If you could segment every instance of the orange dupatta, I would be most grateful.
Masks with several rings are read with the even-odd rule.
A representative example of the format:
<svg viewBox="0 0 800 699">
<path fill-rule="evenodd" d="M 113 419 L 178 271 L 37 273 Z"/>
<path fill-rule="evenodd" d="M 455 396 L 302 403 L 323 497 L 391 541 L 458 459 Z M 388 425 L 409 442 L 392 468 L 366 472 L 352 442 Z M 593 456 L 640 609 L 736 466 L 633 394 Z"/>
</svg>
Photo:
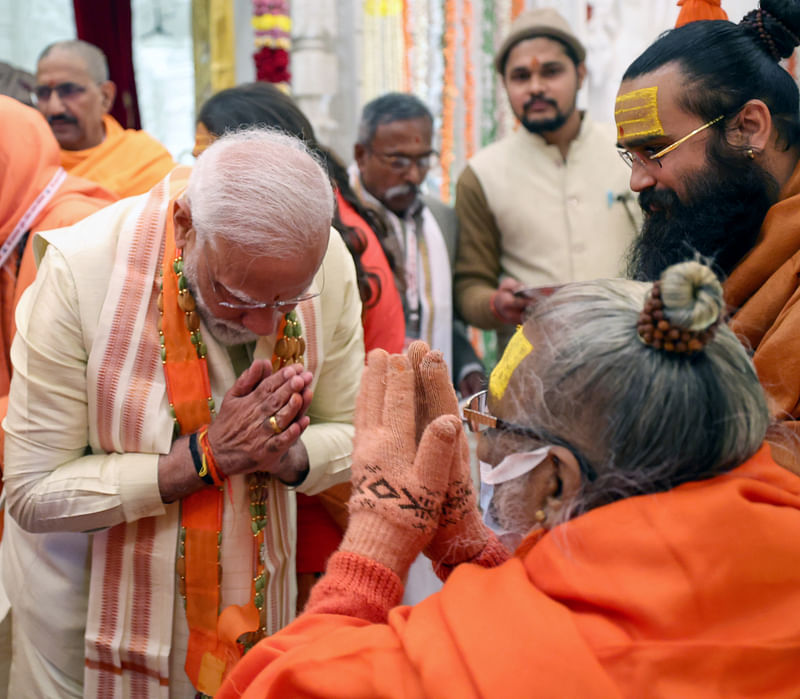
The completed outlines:
<svg viewBox="0 0 800 699">
<path fill-rule="evenodd" d="M 245 605 L 230 605 L 219 614 L 221 573 L 218 556 L 218 540 L 222 525 L 223 489 L 207 487 L 182 500 L 182 544 L 185 555 L 185 569 L 182 574 L 181 586 L 186 598 L 186 617 L 190 632 L 185 668 L 188 677 L 198 691 L 211 695 L 215 694 L 226 675 L 242 655 L 236 640 L 243 634 L 259 629 L 259 613 L 252 599 Z M 211 421 L 213 406 L 206 357 L 199 357 L 185 322 L 185 314 L 178 304 L 179 286 L 175 266 L 176 252 L 172 214 L 173 202 L 166 218 L 166 238 L 162 269 L 162 286 L 161 329 L 163 341 L 162 358 L 169 399 L 181 434 L 185 435 L 196 431 Z"/>
<path fill-rule="evenodd" d="M 133 196 L 144 193 L 157 184 L 176 164 L 165 147 L 144 131 L 125 129 L 112 117 L 106 113 L 103 118 L 106 139 L 97 146 L 79 151 L 60 150 L 61 164 L 69 173 L 98 183 L 121 197 Z"/>
</svg>

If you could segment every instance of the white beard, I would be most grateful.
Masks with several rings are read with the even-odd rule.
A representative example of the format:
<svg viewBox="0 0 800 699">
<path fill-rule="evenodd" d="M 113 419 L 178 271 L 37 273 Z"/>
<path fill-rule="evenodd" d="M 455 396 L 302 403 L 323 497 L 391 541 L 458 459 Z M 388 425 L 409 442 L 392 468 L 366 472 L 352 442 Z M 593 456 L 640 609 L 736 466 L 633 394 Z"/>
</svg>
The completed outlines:
<svg viewBox="0 0 800 699">
<path fill-rule="evenodd" d="M 257 341 L 258 336 L 240 324 L 216 318 L 210 311 L 196 283 L 197 275 L 197 265 L 190 259 L 184 257 L 183 273 L 195 299 L 197 311 L 208 331 L 216 341 L 225 346 L 233 346 Z"/>
<path fill-rule="evenodd" d="M 507 531 L 518 535 L 522 537 L 526 536 L 537 523 L 533 515 L 530 511 L 531 507 L 527 485 L 528 474 L 520 477 L 495 485 L 490 507 L 494 517 L 501 526 Z"/>
</svg>

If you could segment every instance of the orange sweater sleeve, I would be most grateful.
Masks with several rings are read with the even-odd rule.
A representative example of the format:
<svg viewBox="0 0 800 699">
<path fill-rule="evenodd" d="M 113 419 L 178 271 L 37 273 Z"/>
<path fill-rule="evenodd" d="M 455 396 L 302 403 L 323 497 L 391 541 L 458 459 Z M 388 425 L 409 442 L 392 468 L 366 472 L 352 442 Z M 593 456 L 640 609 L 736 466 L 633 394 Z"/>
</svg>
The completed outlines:
<svg viewBox="0 0 800 699">
<path fill-rule="evenodd" d="M 336 614 L 349 616 L 375 623 L 381 623 L 386 621 L 389 610 L 400 603 L 404 589 L 403 583 L 394 571 L 366 557 L 350 552 L 337 551 L 331 557 L 328 563 L 325 575 L 314 587 L 303 614 Z"/>
</svg>

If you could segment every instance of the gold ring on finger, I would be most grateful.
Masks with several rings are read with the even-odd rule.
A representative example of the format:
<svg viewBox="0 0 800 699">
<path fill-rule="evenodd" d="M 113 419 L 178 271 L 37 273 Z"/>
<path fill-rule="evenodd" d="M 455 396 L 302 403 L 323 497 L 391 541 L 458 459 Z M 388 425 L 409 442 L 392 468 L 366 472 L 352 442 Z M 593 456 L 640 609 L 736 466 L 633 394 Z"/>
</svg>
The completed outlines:
<svg viewBox="0 0 800 699">
<path fill-rule="evenodd" d="M 279 426 L 276 415 L 271 415 L 268 420 L 268 423 L 272 430 L 275 435 L 279 434 L 284 430 Z"/>
</svg>

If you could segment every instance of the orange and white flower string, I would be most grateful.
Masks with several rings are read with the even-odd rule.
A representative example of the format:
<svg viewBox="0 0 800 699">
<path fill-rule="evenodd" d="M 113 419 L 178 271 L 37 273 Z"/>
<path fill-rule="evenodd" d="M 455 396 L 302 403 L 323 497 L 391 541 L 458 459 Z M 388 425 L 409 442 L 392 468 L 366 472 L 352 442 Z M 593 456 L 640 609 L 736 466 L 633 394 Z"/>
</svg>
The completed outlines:
<svg viewBox="0 0 800 699">
<path fill-rule="evenodd" d="M 501 80 L 496 80 L 496 102 L 498 114 L 498 122 L 499 126 L 497 138 L 501 138 L 506 135 L 512 133 L 516 126 L 516 119 L 508 104 L 503 85 Z M 506 37 L 510 30 L 512 10 L 512 0 L 496 0 L 495 7 L 498 20 L 496 26 L 496 37 Z"/>
<path fill-rule="evenodd" d="M 404 65 L 403 0 L 363 0 L 363 30 L 361 67 L 362 88 L 361 101 L 365 103 L 387 91 L 402 91 L 404 87 Z"/>
<path fill-rule="evenodd" d="M 411 9 L 412 4 L 411 0 L 407 0 L 403 2 L 402 17 L 402 23 L 403 45 L 402 53 L 403 59 L 403 92 L 412 92 L 413 88 L 413 61 L 415 48 L 412 34 L 411 19 Z"/>
<path fill-rule="evenodd" d="M 253 15 L 251 21 L 254 31 L 255 52 L 253 56 L 256 67 L 256 80 L 274 83 L 287 90 L 291 76 L 289 70 L 289 55 L 291 48 L 291 20 L 288 0 L 253 0 Z"/>
<path fill-rule="evenodd" d="M 472 0 L 462 0 L 462 45 L 464 85 L 463 89 L 464 121 L 463 127 L 464 159 L 468 160 L 473 155 L 475 147 L 475 107 L 476 97 L 474 73 L 472 28 L 474 20 Z"/>
<path fill-rule="evenodd" d="M 455 108 L 458 91 L 456 84 L 457 16 L 456 0 L 445 0 L 444 19 L 444 25 L 445 29 L 443 46 L 444 62 L 444 81 L 442 93 L 441 152 L 441 172 L 440 196 L 443 201 L 449 202 L 452 196 L 450 171 L 455 158 L 454 149 Z"/>
</svg>

